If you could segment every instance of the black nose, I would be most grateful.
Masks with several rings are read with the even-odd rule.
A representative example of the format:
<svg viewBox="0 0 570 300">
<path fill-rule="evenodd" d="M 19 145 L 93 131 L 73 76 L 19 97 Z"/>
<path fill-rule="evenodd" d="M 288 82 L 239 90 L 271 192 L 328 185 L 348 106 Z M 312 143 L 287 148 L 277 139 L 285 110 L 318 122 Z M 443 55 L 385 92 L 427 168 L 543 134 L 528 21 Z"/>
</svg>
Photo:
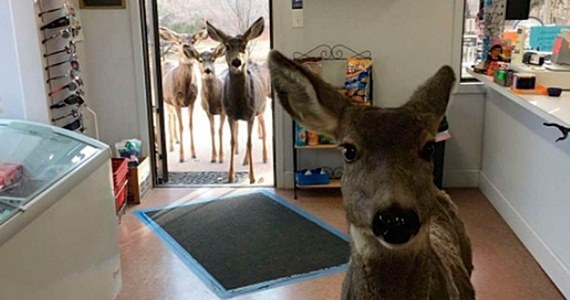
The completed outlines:
<svg viewBox="0 0 570 300">
<path fill-rule="evenodd" d="M 241 60 L 239 59 L 236 59 L 232 60 L 231 64 L 235 67 L 237 68 L 241 66 Z"/>
<path fill-rule="evenodd" d="M 205 73 L 207 74 L 211 74 L 213 72 L 209 69 L 205 69 Z"/>
<path fill-rule="evenodd" d="M 383 238 L 385 242 L 392 244 L 403 244 L 409 241 L 419 231 L 420 225 L 419 218 L 415 211 L 408 209 L 404 209 L 397 206 L 392 206 L 385 210 L 377 212 L 373 219 L 372 230 L 375 235 Z"/>
</svg>

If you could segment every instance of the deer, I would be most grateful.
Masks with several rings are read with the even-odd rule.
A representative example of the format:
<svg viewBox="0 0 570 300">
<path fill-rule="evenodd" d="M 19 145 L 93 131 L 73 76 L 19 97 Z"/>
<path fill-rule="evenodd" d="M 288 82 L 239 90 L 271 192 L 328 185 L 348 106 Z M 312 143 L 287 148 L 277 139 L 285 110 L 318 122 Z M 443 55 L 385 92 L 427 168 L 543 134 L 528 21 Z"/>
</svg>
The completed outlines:
<svg viewBox="0 0 570 300">
<path fill-rule="evenodd" d="M 227 116 L 231 135 L 230 145 L 231 145 L 229 174 L 228 175 L 228 182 L 233 182 L 235 178 L 234 158 L 237 147 L 237 122 L 241 120 L 247 122 L 247 147 L 244 159 L 244 165 L 249 163 L 249 183 L 255 183 L 252 155 L 252 132 L 254 121 L 257 116 L 261 130 L 263 164 L 267 162 L 266 133 L 264 115 L 266 104 L 266 96 L 269 92 L 269 80 L 263 75 L 262 66 L 250 60 L 246 50 L 248 42 L 260 36 L 264 29 L 264 20 L 261 16 L 243 33 L 234 36 L 230 36 L 207 21 L 206 28 L 210 38 L 223 44 L 226 48 L 225 55 L 228 71 L 224 81 L 222 100 L 223 108 Z"/>
<path fill-rule="evenodd" d="M 161 39 L 170 42 L 175 43 L 177 47 L 178 66 L 173 67 L 167 72 L 163 78 L 163 98 L 167 108 L 169 119 L 169 130 L 170 134 L 169 145 L 170 152 L 174 150 L 173 140 L 179 140 L 180 145 L 179 152 L 179 161 L 183 163 L 185 159 L 184 150 L 183 128 L 182 117 L 182 107 L 188 107 L 190 137 L 191 157 L 196 159 L 193 134 L 193 111 L 198 92 L 196 75 L 193 70 L 194 60 L 193 51 L 195 51 L 194 44 L 199 41 L 207 38 L 207 32 L 203 29 L 189 36 L 180 34 L 161 26 L 159 32 Z M 178 123 L 178 132 L 176 129 L 176 120 Z"/>
<path fill-rule="evenodd" d="M 471 244 L 456 206 L 447 194 L 433 184 L 433 158 L 438 125 L 445 113 L 451 90 L 456 80 L 452 67 L 444 66 L 416 90 L 404 105 L 394 108 L 383 108 L 353 104 L 334 87 L 304 67 L 273 49 L 268 57 L 272 86 L 282 106 L 291 117 L 309 129 L 333 137 L 342 153 L 344 161 L 341 189 L 350 238 L 350 257 L 342 289 L 342 299 L 475 299 L 475 293 L 470 279 L 473 268 Z"/>
<path fill-rule="evenodd" d="M 215 69 L 215 60 L 225 54 L 225 46 L 222 44 L 210 51 L 205 51 L 199 52 L 194 49 L 190 52 L 194 58 L 198 61 L 201 77 L 201 90 L 200 95 L 202 107 L 206 113 L 210 124 L 211 142 L 212 147 L 211 162 L 214 163 L 217 161 L 223 163 L 224 152 L 223 151 L 223 127 L 226 116 L 222 104 L 222 95 L 223 81 L 217 77 Z M 216 151 L 215 136 L 215 122 L 214 118 L 215 114 L 220 116 L 220 121 L 218 133 L 219 137 L 219 152 Z"/>
</svg>

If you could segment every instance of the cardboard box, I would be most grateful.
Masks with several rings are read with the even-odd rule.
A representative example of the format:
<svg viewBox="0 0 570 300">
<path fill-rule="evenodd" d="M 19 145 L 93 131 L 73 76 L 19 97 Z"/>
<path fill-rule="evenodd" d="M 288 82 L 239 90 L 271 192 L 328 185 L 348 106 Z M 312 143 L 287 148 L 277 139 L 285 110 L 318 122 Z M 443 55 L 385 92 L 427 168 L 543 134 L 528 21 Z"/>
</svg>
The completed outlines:
<svg viewBox="0 0 570 300">
<path fill-rule="evenodd" d="M 143 199 L 151 188 L 152 187 L 151 176 L 150 161 L 147 157 L 143 157 L 141 161 L 138 166 L 134 167 L 129 167 L 128 176 L 128 184 L 127 203 L 132 204 L 140 204 Z"/>
</svg>

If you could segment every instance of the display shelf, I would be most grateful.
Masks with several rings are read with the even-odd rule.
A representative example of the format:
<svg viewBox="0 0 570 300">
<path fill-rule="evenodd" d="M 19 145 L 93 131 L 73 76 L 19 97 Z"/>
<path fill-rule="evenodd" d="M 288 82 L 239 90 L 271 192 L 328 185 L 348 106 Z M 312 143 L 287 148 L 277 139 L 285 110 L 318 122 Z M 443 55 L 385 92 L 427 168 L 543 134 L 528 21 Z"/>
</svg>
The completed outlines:
<svg viewBox="0 0 570 300">
<path fill-rule="evenodd" d="M 339 147 L 335 144 L 321 144 L 319 145 L 308 145 L 304 146 L 294 145 L 295 149 L 304 150 L 302 149 L 311 150 L 319 150 L 332 149 L 336 149 Z"/>
<path fill-rule="evenodd" d="M 296 184 L 296 187 L 299 189 L 313 189 L 330 188 L 332 189 L 341 188 L 341 180 L 339 179 L 331 179 L 329 184 L 324 184 L 308 185 L 304 185 Z"/>
<path fill-rule="evenodd" d="M 372 59 L 372 52 L 368 50 L 358 51 L 341 44 L 331 45 L 321 44 L 306 52 L 293 52 L 293 58 L 297 60 L 310 59 L 317 58 L 320 63 L 329 62 L 333 62 L 346 61 L 348 57 L 355 57 L 361 59 Z M 330 150 L 337 149 L 339 145 L 333 144 L 324 144 L 300 146 L 295 143 L 296 137 L 296 126 L 293 120 L 293 156 L 294 174 L 300 169 L 298 157 L 300 151 L 306 152 L 311 151 Z M 297 183 L 296 174 L 294 177 L 294 199 L 297 199 L 297 189 L 336 189 L 341 188 L 341 179 L 331 179 L 329 184 L 301 185 Z M 368 101 L 361 103 L 352 102 L 353 104 L 360 105 L 372 106 L 374 86 L 373 66 L 369 66 L 371 71 L 367 88 Z M 337 85 L 336 88 L 340 91 L 346 87 Z"/>
</svg>

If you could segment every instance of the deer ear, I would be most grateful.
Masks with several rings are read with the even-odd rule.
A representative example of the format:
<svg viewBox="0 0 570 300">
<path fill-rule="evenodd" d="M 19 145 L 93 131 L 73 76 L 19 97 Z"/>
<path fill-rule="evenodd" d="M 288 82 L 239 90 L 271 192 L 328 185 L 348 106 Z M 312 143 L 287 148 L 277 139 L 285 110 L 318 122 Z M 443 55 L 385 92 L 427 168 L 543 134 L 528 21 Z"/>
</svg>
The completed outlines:
<svg viewBox="0 0 570 300">
<path fill-rule="evenodd" d="M 207 20 L 206 22 L 206 26 L 207 32 L 210 38 L 214 40 L 222 43 L 229 38 L 228 37 L 223 31 L 222 31 L 216 28 L 210 23 Z"/>
<path fill-rule="evenodd" d="M 324 81 L 304 67 L 286 57 L 273 49 L 269 54 L 268 63 L 271 74 L 271 79 L 273 87 L 282 105 L 291 116 L 310 130 L 332 136 L 337 138 L 340 121 L 343 113 L 347 107 L 351 106 L 350 102 L 343 96 L 331 85 Z"/>
<path fill-rule="evenodd" d="M 193 44 L 201 40 L 204 40 L 208 38 L 208 33 L 206 29 L 202 29 L 197 32 L 191 35 L 190 42 Z"/>
<path fill-rule="evenodd" d="M 185 56 L 189 58 L 193 58 L 199 61 L 201 60 L 199 52 L 191 45 L 189 44 L 183 44 L 182 47 L 183 52 Z"/>
<path fill-rule="evenodd" d="M 175 32 L 165 27 L 161 26 L 160 28 L 159 26 L 159 34 L 160 38 L 166 41 L 173 42 L 177 43 L 181 41 L 181 36 Z"/>
<path fill-rule="evenodd" d="M 451 90 L 453 88 L 456 78 L 454 71 L 450 66 L 444 66 L 438 70 L 438 72 L 430 78 L 414 92 L 411 99 L 403 107 L 410 110 L 422 120 L 434 135 L 437 131 L 439 124 L 445 113 L 449 99 Z"/>
<path fill-rule="evenodd" d="M 263 33 L 264 27 L 264 18 L 260 17 L 249 27 L 243 35 L 244 39 L 247 41 L 254 39 L 258 37 Z"/>
<path fill-rule="evenodd" d="M 226 49 L 225 45 L 223 44 L 219 44 L 213 51 L 213 56 L 216 58 L 220 57 L 224 55 L 225 55 Z"/>
</svg>

